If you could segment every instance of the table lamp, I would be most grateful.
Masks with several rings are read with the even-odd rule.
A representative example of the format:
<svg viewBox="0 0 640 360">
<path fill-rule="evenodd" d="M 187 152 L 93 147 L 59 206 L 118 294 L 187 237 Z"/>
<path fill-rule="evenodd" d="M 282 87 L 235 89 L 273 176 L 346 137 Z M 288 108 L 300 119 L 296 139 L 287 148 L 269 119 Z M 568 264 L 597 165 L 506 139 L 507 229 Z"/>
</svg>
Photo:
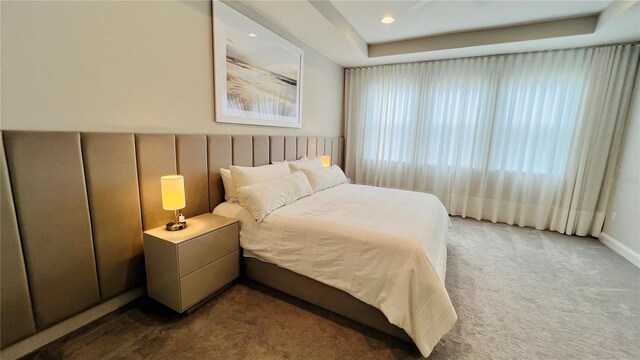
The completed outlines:
<svg viewBox="0 0 640 360">
<path fill-rule="evenodd" d="M 330 156 L 326 155 L 322 155 L 324 156 L 320 156 L 323 166 L 324 167 L 326 168 L 331 166 L 331 161 Z"/>
<path fill-rule="evenodd" d="M 166 230 L 171 231 L 177 231 L 186 228 L 186 222 L 183 215 L 178 211 L 186 207 L 184 184 L 184 177 L 180 175 L 161 176 L 161 188 L 163 209 L 168 210 L 174 210 L 174 220 L 171 222 L 166 224 Z"/>
</svg>

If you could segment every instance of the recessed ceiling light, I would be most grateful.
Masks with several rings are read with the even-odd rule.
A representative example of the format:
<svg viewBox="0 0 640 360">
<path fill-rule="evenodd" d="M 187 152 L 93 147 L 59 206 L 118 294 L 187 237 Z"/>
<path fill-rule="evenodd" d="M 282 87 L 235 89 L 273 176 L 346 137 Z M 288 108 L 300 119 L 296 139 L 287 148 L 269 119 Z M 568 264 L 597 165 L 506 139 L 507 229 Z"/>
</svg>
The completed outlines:
<svg viewBox="0 0 640 360">
<path fill-rule="evenodd" d="M 390 24 L 394 22 L 396 20 L 393 17 L 389 16 L 383 16 L 380 21 L 384 24 Z"/>
<path fill-rule="evenodd" d="M 249 33 L 249 35 L 248 33 L 249 37 L 254 37 L 254 38 L 258 36 L 254 33 Z"/>
</svg>

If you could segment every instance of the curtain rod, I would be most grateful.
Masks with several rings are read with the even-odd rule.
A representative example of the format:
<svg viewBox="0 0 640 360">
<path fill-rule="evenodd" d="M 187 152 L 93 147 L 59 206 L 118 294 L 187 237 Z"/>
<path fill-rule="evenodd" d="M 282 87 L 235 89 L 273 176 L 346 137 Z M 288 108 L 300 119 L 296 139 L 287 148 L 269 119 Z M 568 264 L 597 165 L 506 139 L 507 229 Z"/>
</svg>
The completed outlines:
<svg viewBox="0 0 640 360">
<path fill-rule="evenodd" d="M 345 71 L 355 70 L 378 67 L 387 66 L 409 64 L 418 64 L 425 63 L 461 59 L 468 59 L 514 55 L 521 54 L 538 53 L 569 50 L 590 49 L 595 49 L 604 47 L 632 45 L 640 45 L 640 41 L 634 41 L 632 42 L 618 43 L 593 46 L 587 46 L 571 48 L 553 49 L 545 50 L 529 51 L 498 54 L 481 55 L 462 57 L 454 57 L 438 59 L 417 61 L 413 61 L 393 63 L 386 64 L 345 67 Z"/>
</svg>

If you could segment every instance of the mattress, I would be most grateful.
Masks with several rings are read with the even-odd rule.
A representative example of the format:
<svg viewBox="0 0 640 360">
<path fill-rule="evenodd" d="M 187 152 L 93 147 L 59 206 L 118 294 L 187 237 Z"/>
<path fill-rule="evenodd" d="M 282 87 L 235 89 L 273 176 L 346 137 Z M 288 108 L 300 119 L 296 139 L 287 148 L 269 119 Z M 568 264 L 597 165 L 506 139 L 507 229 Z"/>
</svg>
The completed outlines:
<svg viewBox="0 0 640 360">
<path fill-rule="evenodd" d="M 279 209 L 266 216 L 262 222 L 256 222 L 249 212 L 238 204 L 222 203 L 214 209 L 214 213 L 240 220 L 240 243 L 247 254 L 311 278 L 346 292 L 358 299 L 381 310 L 391 323 L 405 330 L 426 358 L 441 337 L 451 329 L 457 317 L 444 285 L 446 269 L 446 237 L 450 222 L 445 208 L 435 196 L 429 194 L 359 185 L 343 184 L 311 195 Z"/>
</svg>

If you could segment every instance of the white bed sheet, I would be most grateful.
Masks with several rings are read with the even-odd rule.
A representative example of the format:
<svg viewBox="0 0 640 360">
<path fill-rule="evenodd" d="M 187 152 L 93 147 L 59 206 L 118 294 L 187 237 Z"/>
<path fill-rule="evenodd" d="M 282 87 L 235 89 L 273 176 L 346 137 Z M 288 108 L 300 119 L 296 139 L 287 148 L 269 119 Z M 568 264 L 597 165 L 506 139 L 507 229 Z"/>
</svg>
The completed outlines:
<svg viewBox="0 0 640 360">
<path fill-rule="evenodd" d="M 215 214 L 238 219 L 241 225 L 240 242 L 246 253 L 344 291 L 360 300 L 381 310 L 391 323 L 403 328 L 414 341 L 424 356 L 428 356 L 442 336 L 450 330 L 457 318 L 444 285 L 446 266 L 446 235 L 451 222 L 442 203 L 434 196 L 429 194 L 359 185 L 343 184 L 308 196 L 271 213 L 260 224 L 239 204 L 222 203 L 213 210 Z"/>
</svg>

